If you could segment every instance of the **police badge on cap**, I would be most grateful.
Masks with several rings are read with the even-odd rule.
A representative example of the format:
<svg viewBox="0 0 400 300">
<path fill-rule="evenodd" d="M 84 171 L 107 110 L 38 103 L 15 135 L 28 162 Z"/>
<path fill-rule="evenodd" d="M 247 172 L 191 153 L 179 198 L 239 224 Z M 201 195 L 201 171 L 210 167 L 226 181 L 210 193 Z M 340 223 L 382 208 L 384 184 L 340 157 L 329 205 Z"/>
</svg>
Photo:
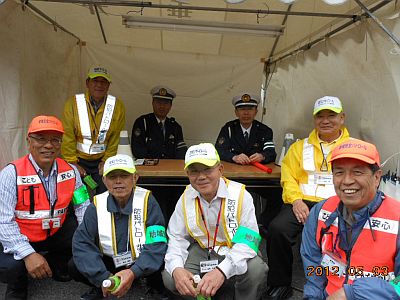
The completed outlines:
<svg viewBox="0 0 400 300">
<path fill-rule="evenodd" d="M 152 94 L 153 99 L 163 99 L 172 101 L 176 96 L 176 93 L 171 89 L 167 87 L 163 86 L 157 86 L 153 88 L 150 93 Z"/>
</svg>

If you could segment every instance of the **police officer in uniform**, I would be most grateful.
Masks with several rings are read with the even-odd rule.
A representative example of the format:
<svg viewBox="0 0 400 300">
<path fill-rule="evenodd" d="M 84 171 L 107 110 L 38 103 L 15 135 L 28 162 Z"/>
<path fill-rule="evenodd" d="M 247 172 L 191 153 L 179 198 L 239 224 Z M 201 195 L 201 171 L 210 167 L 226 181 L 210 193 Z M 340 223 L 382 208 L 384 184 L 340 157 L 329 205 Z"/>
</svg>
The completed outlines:
<svg viewBox="0 0 400 300">
<path fill-rule="evenodd" d="M 131 145 L 133 154 L 137 158 L 181 159 L 184 158 L 187 147 L 183 139 L 183 134 L 181 126 L 176 122 L 174 118 L 168 118 L 167 116 L 172 106 L 172 100 L 176 97 L 176 93 L 168 87 L 160 86 L 156 86 L 151 91 L 153 99 L 152 104 L 153 108 L 153 112 L 139 117 L 134 123 L 132 131 L 132 138 Z"/>
<path fill-rule="evenodd" d="M 246 165 L 252 162 L 268 163 L 274 161 L 276 157 L 275 147 L 273 141 L 273 132 L 268 126 L 254 119 L 258 111 L 257 108 L 260 101 L 259 97 L 249 93 L 243 93 L 232 98 L 232 103 L 235 108 L 235 113 L 238 118 L 225 124 L 222 128 L 219 134 L 215 145 L 222 160 L 239 164 Z"/>
</svg>

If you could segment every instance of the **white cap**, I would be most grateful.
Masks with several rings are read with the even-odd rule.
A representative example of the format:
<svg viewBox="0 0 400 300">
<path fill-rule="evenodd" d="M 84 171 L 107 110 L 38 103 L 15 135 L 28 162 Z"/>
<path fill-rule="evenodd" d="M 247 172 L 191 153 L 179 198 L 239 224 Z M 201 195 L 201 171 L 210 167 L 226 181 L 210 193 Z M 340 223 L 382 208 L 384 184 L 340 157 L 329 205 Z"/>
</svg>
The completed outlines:
<svg viewBox="0 0 400 300">
<path fill-rule="evenodd" d="M 213 144 L 209 143 L 201 143 L 201 144 L 190 146 L 185 155 L 185 169 L 192 164 L 197 163 L 199 163 L 210 167 L 216 165 L 220 160 L 218 153 Z"/>
<path fill-rule="evenodd" d="M 176 93 L 171 89 L 165 86 L 155 86 L 150 92 L 153 98 L 160 99 L 164 99 L 172 101 L 176 96 Z"/>
<path fill-rule="evenodd" d="M 243 93 L 239 95 L 233 97 L 232 102 L 232 103 L 235 107 L 235 108 L 243 106 L 255 106 L 257 107 L 260 101 L 260 98 L 253 94 L 247 93 Z"/>
<path fill-rule="evenodd" d="M 111 157 L 106 160 L 104 164 L 103 175 L 104 176 L 105 176 L 112 171 L 117 170 L 122 170 L 132 174 L 134 174 L 136 171 L 132 157 L 129 156 L 125 154 L 118 154 L 116 155 Z"/>
<path fill-rule="evenodd" d="M 105 280 L 103 280 L 102 285 L 102 287 L 107 288 L 109 288 L 112 284 L 111 280 L 107 279 Z"/>
<path fill-rule="evenodd" d="M 193 280 L 195 284 L 196 284 L 200 283 L 201 279 L 200 275 L 197 274 L 193 276 Z"/>
<path fill-rule="evenodd" d="M 320 111 L 325 109 L 333 111 L 337 113 L 339 113 L 343 111 L 342 103 L 341 102 L 339 98 L 332 96 L 325 96 L 321 98 L 316 100 L 314 107 L 313 115 L 317 114 Z"/>
</svg>

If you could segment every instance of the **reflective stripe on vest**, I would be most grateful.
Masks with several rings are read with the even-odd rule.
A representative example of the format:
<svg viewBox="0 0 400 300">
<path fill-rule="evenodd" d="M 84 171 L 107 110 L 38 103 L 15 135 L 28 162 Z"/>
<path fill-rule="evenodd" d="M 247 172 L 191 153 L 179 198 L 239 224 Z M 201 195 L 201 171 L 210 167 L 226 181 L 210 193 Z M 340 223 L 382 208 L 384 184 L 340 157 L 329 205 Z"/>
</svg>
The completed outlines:
<svg viewBox="0 0 400 300">
<path fill-rule="evenodd" d="M 132 203 L 132 214 L 129 218 L 129 237 L 130 247 L 132 251 L 132 258 L 135 259 L 139 256 L 146 241 L 146 230 L 147 208 L 147 204 L 150 191 L 136 186 Z M 109 194 L 107 190 L 106 192 L 95 196 L 94 201 L 96 208 L 98 219 L 98 230 L 101 249 L 104 254 L 111 257 L 117 254 L 117 248 L 114 215 L 107 210 L 107 199 Z"/>
<path fill-rule="evenodd" d="M 314 153 L 314 146 L 308 143 L 308 138 L 305 138 L 303 145 L 303 169 L 308 173 L 308 179 L 306 184 L 300 182 L 300 187 L 303 194 L 309 196 L 313 197 L 317 197 L 325 199 L 335 195 L 336 194 L 334 188 L 333 184 L 316 184 L 315 180 L 315 176 L 317 173 L 315 168 Z M 330 172 L 323 172 L 327 174 L 333 174 Z"/>
<path fill-rule="evenodd" d="M 72 199 L 76 184 L 75 173 L 71 166 L 66 162 L 60 158 L 56 158 L 57 170 L 58 170 L 56 192 L 57 190 L 57 200 L 54 205 L 53 216 L 51 212 L 50 202 L 41 180 L 27 155 L 11 163 L 15 166 L 17 179 L 17 202 L 14 213 L 21 233 L 28 237 L 30 242 L 35 242 L 42 241 L 57 232 L 62 225 L 65 220 L 68 207 Z M 50 219 L 53 218 L 60 218 L 60 227 L 50 227 L 50 229 L 43 229 L 42 226 L 43 219 Z"/>
<path fill-rule="evenodd" d="M 104 153 L 106 146 L 105 148 L 104 142 L 111 123 L 113 113 L 115 106 L 116 99 L 113 95 L 108 95 L 106 101 L 104 111 L 102 118 L 98 135 L 96 141 L 100 147 L 92 148 L 93 141 L 91 140 L 93 139 L 90 127 L 88 108 L 87 107 L 85 96 L 84 94 L 77 94 L 75 98 L 76 98 L 77 109 L 79 118 L 79 122 L 81 130 L 81 134 L 83 138 L 83 142 L 77 142 L 77 148 L 78 150 L 87 154 L 93 154 Z"/>
<path fill-rule="evenodd" d="M 244 185 L 233 181 L 226 180 L 229 197 L 228 199 L 222 199 L 222 225 L 224 232 L 224 240 L 218 240 L 218 236 L 217 238 L 215 250 L 218 254 L 223 255 L 232 247 L 232 240 L 239 226 L 242 205 L 245 187 Z M 186 226 L 190 235 L 195 239 L 202 248 L 207 248 L 208 241 L 207 236 L 207 232 L 204 227 L 204 223 L 202 221 L 200 211 L 196 199 L 186 199 L 186 189 L 182 198 L 182 203 Z M 213 234 L 210 231 L 211 239 L 213 238 Z"/>
<path fill-rule="evenodd" d="M 355 280 L 362 277 L 377 277 L 388 281 L 394 279 L 394 259 L 397 248 L 397 238 L 399 226 L 400 212 L 400 203 L 393 199 L 386 196 L 379 208 L 373 214 L 370 218 L 372 229 L 375 233 L 373 238 L 371 230 L 368 220 L 365 224 L 351 251 L 349 264 L 346 271 L 349 285 Z M 339 197 L 335 196 L 328 199 L 324 204 L 318 216 L 318 222 L 316 240 L 322 252 L 334 250 L 336 254 L 346 260 L 347 254 L 337 245 L 335 249 L 330 249 L 338 234 L 338 217 L 327 231 L 333 234 L 324 234 L 321 238 L 321 229 L 326 227 L 325 221 L 328 219 L 330 214 L 336 210 L 340 202 Z M 346 279 L 346 273 L 339 277 L 335 274 L 327 275 L 328 283 L 326 287 L 326 292 L 330 295 L 342 287 Z"/>
</svg>

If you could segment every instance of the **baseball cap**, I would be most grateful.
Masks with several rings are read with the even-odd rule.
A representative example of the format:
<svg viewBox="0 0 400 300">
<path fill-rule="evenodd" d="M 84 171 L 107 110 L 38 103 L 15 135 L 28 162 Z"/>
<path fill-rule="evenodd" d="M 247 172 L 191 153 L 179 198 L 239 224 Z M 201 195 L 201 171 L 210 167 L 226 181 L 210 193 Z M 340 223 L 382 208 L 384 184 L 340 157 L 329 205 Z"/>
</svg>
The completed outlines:
<svg viewBox="0 0 400 300">
<path fill-rule="evenodd" d="M 105 78 L 108 82 L 111 82 L 111 78 L 110 74 L 107 69 L 101 66 L 94 66 L 96 67 L 92 67 L 89 69 L 87 77 L 91 79 L 93 79 L 97 77 L 101 77 Z"/>
<path fill-rule="evenodd" d="M 176 93 L 171 89 L 165 86 L 154 86 L 156 87 L 152 88 L 150 92 L 153 98 L 170 100 L 171 101 L 176 97 Z"/>
<path fill-rule="evenodd" d="M 233 97 L 232 102 L 235 108 L 243 106 L 255 106 L 257 107 L 260 101 L 260 98 L 253 94 L 247 93 L 243 93 L 239 95 Z"/>
<path fill-rule="evenodd" d="M 330 157 L 330 162 L 342 158 L 351 158 L 355 159 L 360 160 L 369 164 L 376 164 L 380 167 L 380 158 L 376 146 L 370 143 L 357 139 L 352 138 L 339 145 L 333 149 L 331 159 Z"/>
<path fill-rule="evenodd" d="M 111 172 L 111 171 L 118 170 L 122 170 L 132 174 L 134 174 L 136 171 L 133 160 L 129 155 L 123 154 L 118 154 L 116 155 L 108 158 L 104 163 L 103 176 L 105 176 Z"/>
<path fill-rule="evenodd" d="M 213 144 L 209 143 L 199 143 L 201 144 L 190 146 L 185 155 L 185 165 L 184 169 L 187 169 L 191 164 L 198 163 L 205 165 L 210 167 L 216 165 L 220 160 L 218 153 Z"/>
<path fill-rule="evenodd" d="M 33 118 L 29 126 L 28 130 L 28 134 L 44 131 L 55 131 L 60 133 L 63 134 L 64 132 L 63 126 L 61 121 L 57 118 L 53 116 L 40 115 Z"/>
<path fill-rule="evenodd" d="M 315 103 L 314 108 L 313 115 L 317 114 L 320 111 L 326 109 L 339 113 L 343 111 L 343 109 L 342 104 L 339 98 L 332 96 L 324 96 L 324 97 L 317 99 Z"/>
</svg>

